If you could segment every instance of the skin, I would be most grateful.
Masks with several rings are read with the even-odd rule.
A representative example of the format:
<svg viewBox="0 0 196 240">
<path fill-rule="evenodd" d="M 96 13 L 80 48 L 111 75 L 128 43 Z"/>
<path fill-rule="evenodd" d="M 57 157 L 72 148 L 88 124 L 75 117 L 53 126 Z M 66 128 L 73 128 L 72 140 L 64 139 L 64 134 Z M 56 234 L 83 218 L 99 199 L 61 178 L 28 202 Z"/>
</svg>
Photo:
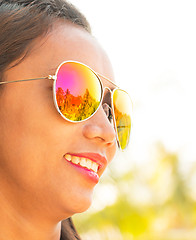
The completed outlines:
<svg viewBox="0 0 196 240">
<path fill-rule="evenodd" d="M 114 156 L 116 149 L 116 135 L 112 125 L 108 120 L 102 108 L 89 120 L 81 123 L 71 123 L 63 119 L 57 112 L 54 105 L 52 95 L 52 80 L 39 80 L 29 82 L 13 83 L 5 85 L 0 97 L 0 189 L 0 225 L 1 239 L 26 239 L 55 240 L 60 239 L 61 221 L 76 213 L 85 211 L 91 205 L 93 190 L 96 184 L 77 172 L 70 164 L 63 159 L 63 155 L 67 153 L 94 152 L 105 156 L 108 164 Z M 89 66 L 96 71 L 114 81 L 112 68 L 107 56 L 95 39 L 83 29 L 70 23 L 56 23 L 53 29 L 47 36 L 38 38 L 33 42 L 31 50 L 27 57 L 18 65 L 8 70 L 5 74 L 6 81 L 42 77 L 55 73 L 56 68 L 62 61 L 73 60 L 79 61 Z M 100 177 L 106 166 L 99 173 Z"/>
</svg>

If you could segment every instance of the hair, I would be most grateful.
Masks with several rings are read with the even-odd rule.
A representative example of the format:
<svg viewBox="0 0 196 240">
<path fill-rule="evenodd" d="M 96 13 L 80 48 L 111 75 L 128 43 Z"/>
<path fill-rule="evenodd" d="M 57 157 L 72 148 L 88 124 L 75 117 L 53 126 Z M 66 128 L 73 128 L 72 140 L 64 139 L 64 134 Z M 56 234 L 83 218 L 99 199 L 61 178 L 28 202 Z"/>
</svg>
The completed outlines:
<svg viewBox="0 0 196 240">
<path fill-rule="evenodd" d="M 90 26 L 88 22 L 81 12 L 76 9 L 73 5 L 64 0 L 1 0 L 0 3 L 0 81 L 2 81 L 4 77 L 4 73 L 10 66 L 14 61 L 15 65 L 14 66 L 24 59 L 33 40 L 48 33 L 52 27 L 59 19 L 67 21 L 81 27 L 91 34 L 91 30 Z M 71 240 L 80 239 L 80 238 L 76 231 L 71 218 L 69 218 L 63 221 L 62 220 L 61 236 L 60 240 Z"/>
<path fill-rule="evenodd" d="M 1 0 L 0 3 L 0 81 L 2 81 L 4 75 L 3 74 L 13 61 L 19 60 L 20 63 L 28 52 L 31 42 L 38 37 L 47 34 L 55 23 L 60 20 L 64 20 L 72 23 L 83 28 L 91 34 L 91 29 L 89 24 L 83 14 L 70 3 L 65 0 Z M 14 66 L 18 64 L 16 63 Z"/>
</svg>

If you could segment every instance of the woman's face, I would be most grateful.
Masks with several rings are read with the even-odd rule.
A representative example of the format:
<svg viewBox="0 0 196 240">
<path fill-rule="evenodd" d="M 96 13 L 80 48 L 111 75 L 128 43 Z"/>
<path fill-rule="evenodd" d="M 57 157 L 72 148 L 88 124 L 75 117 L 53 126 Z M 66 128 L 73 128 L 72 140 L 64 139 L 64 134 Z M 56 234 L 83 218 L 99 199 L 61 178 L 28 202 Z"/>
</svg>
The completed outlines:
<svg viewBox="0 0 196 240">
<path fill-rule="evenodd" d="M 64 155 L 69 154 L 87 158 L 100 162 L 103 166 L 98 172 L 99 178 L 108 164 L 112 159 L 115 153 L 116 149 L 115 133 L 112 125 L 108 120 L 102 108 L 89 120 L 79 123 L 71 123 L 63 119 L 58 113 L 54 106 L 52 94 L 52 81 L 47 79 L 34 81 L 14 83 L 5 85 L 0 97 L 0 157 L 0 187 L 5 196 L 11 201 L 15 208 L 24 212 L 31 216 L 44 216 L 59 220 L 68 217 L 77 212 L 81 212 L 85 210 L 90 206 L 93 189 L 97 183 L 97 178 L 87 170 L 77 167 L 65 159 Z M 106 55 L 94 38 L 84 30 L 71 24 L 67 24 L 56 25 L 54 30 L 46 36 L 35 40 L 30 51 L 20 64 L 12 68 L 5 73 L 6 81 L 43 77 L 50 74 L 54 74 L 57 67 L 61 62 L 68 60 L 75 60 L 84 63 L 99 73 L 113 80 L 113 72 L 109 61 Z"/>
</svg>

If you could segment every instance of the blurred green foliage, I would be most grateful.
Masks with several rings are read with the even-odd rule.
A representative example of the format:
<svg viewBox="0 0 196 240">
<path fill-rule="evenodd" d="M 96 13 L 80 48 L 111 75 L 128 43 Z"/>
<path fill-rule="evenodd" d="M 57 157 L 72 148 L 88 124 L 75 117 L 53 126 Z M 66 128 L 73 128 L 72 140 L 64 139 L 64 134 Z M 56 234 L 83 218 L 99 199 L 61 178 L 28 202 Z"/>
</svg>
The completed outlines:
<svg viewBox="0 0 196 240">
<path fill-rule="evenodd" d="M 109 204 L 99 211 L 91 211 L 75 216 L 74 219 L 75 224 L 83 240 L 196 240 L 196 202 L 194 198 L 194 187 L 192 187 L 196 174 L 196 165 L 194 164 L 186 171 L 181 170 L 178 154 L 167 152 L 161 144 L 157 146 L 156 156 L 153 157 L 152 161 L 142 167 L 133 167 L 123 174 L 119 174 L 116 169 L 110 166 L 110 176 L 104 177 L 104 181 L 101 181 L 100 185 L 109 184 L 116 188 L 117 195 L 113 204 Z"/>
</svg>

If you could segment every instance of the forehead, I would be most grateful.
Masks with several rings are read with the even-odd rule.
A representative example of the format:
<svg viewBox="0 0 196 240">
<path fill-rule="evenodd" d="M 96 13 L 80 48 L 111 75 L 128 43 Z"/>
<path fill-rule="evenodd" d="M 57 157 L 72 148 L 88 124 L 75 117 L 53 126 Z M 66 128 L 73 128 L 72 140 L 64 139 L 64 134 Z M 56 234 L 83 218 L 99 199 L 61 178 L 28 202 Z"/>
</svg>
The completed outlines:
<svg viewBox="0 0 196 240">
<path fill-rule="evenodd" d="M 53 74 L 60 63 L 64 61 L 72 60 L 81 62 L 89 66 L 94 70 L 99 73 L 114 81 L 113 73 L 111 65 L 109 60 L 105 52 L 98 43 L 93 36 L 83 29 L 74 25 L 70 23 L 62 23 L 60 24 L 56 24 L 48 35 L 35 40 L 32 46 L 30 54 L 25 58 L 24 63 L 28 65 L 29 70 L 34 72 L 36 71 L 40 71 L 39 75 L 40 74 Z"/>
</svg>

